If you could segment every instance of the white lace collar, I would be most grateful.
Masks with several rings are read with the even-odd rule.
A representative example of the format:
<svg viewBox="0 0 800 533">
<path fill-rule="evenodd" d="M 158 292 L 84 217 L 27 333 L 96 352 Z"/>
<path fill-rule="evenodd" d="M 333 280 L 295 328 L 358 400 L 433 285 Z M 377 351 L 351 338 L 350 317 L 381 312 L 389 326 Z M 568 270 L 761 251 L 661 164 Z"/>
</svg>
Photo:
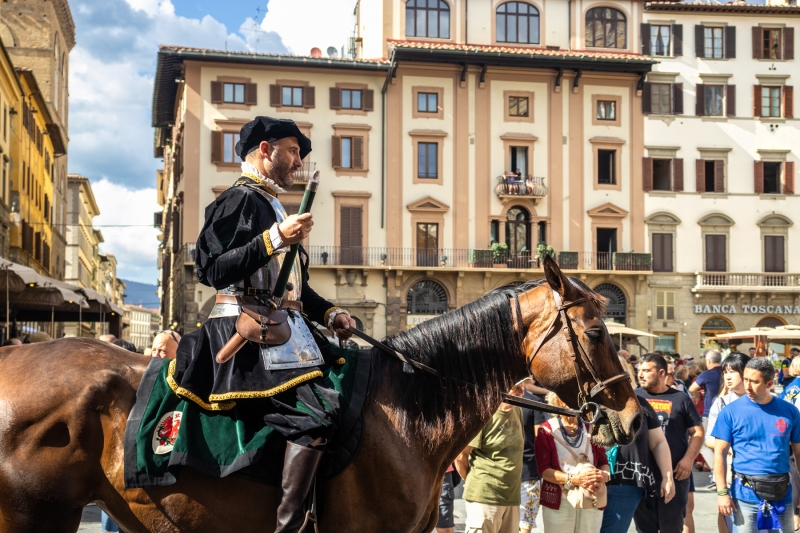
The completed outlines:
<svg viewBox="0 0 800 533">
<path fill-rule="evenodd" d="M 256 167 L 247 161 L 243 161 L 241 164 L 242 173 L 254 177 L 264 185 L 270 189 L 276 194 L 281 194 L 286 192 L 286 190 L 279 186 L 272 180 L 263 175 Z"/>
</svg>

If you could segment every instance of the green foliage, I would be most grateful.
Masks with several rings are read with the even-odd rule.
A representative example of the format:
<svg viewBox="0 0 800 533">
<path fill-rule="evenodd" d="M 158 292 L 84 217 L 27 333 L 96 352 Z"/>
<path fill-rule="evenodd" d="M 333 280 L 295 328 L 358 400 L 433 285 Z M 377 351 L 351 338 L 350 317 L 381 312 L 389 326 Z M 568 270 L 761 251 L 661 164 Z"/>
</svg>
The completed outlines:
<svg viewBox="0 0 800 533">
<path fill-rule="evenodd" d="M 549 256 L 554 259 L 556 258 L 555 250 L 550 246 L 545 243 L 539 243 L 537 246 L 537 255 L 540 261 L 544 260 L 545 256 Z"/>
<path fill-rule="evenodd" d="M 491 246 L 493 257 L 493 261 L 497 264 L 506 262 L 508 255 L 508 245 L 504 243 L 498 243 L 494 242 Z"/>
</svg>

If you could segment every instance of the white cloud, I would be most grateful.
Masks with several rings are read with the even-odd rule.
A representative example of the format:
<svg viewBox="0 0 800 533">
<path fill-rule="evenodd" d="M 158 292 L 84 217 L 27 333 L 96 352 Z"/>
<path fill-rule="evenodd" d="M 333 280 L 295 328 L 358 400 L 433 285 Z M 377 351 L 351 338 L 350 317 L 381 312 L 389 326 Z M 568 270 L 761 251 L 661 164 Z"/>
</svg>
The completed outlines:
<svg viewBox="0 0 800 533">
<path fill-rule="evenodd" d="M 160 210 L 156 200 L 156 188 L 133 190 L 111 182 L 105 179 L 92 183 L 93 192 L 101 213 L 94 220 L 94 224 L 102 232 L 105 242 L 101 244 L 101 252 L 106 253 L 114 253 L 118 263 L 118 277 L 145 283 L 156 283 L 156 263 L 158 250 L 157 229 L 153 227 L 153 213 Z"/>
<path fill-rule="evenodd" d="M 318 47 L 325 53 L 328 46 L 334 46 L 340 51 L 352 34 L 355 26 L 354 10 L 357 0 L 270 0 L 268 4 L 268 12 L 261 24 L 262 30 L 279 33 L 284 43 L 295 55 L 309 55 L 311 47 Z"/>
</svg>

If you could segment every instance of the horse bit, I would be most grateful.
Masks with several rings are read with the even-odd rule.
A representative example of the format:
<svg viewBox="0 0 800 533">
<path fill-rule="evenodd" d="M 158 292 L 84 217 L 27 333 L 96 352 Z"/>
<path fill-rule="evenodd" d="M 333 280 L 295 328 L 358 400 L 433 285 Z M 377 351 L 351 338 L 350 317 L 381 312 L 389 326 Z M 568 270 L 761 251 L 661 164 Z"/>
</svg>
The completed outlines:
<svg viewBox="0 0 800 533">
<path fill-rule="evenodd" d="M 567 313 L 567 309 L 590 300 L 585 297 L 564 304 L 558 291 L 552 290 L 558 313 L 537 347 L 526 360 L 526 367 L 529 377 L 533 378 L 531 367 L 535 357 L 551 337 L 557 320 L 561 319 L 563 333 L 570 348 L 570 354 L 574 367 L 579 389 L 578 401 L 581 405 L 577 410 L 552 405 L 503 393 L 503 399 L 505 403 L 549 413 L 575 417 L 591 426 L 600 419 L 600 404 L 586 400 L 578 359 L 578 352 L 596 384 L 589 392 L 589 399 L 593 398 L 599 393 L 612 385 L 629 377 L 627 373 L 621 373 L 605 380 L 601 379 L 588 356 L 574 334 L 572 328 L 572 322 Z M 350 331 L 367 342 L 401 361 L 406 372 L 411 372 L 416 368 L 432 375 L 439 376 L 438 370 L 412 359 L 407 359 L 404 355 L 357 329 L 351 327 Z M 522 315 L 518 295 L 510 290 L 505 293 L 514 301 L 518 317 L 521 325 Z M 519 327 L 514 330 L 520 347 L 522 344 L 522 335 Z M 475 384 L 464 382 L 469 385 Z"/>
</svg>

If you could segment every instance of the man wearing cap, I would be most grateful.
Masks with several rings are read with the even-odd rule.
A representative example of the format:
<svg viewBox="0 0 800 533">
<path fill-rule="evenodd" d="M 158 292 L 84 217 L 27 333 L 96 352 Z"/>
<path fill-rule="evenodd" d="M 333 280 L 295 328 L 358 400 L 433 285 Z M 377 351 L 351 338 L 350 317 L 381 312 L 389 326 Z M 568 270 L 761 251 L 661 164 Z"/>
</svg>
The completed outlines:
<svg viewBox="0 0 800 533">
<path fill-rule="evenodd" d="M 338 427 L 339 393 L 320 387 L 322 352 L 328 344 L 297 312 L 289 321 L 293 333 L 286 345 L 263 348 L 249 341 L 227 361 L 218 364 L 215 357 L 233 335 L 240 308 L 235 297 L 254 296 L 262 301 L 268 301 L 289 246 L 300 242 L 309 235 L 313 225 L 312 214 L 288 215 L 277 197 L 292 185 L 294 173 L 311 150 L 311 142 L 291 120 L 258 117 L 241 128 L 236 154 L 243 160 L 241 177 L 205 209 L 205 223 L 197 240 L 196 266 L 198 281 L 218 289 L 217 302 L 201 329 L 184 336 L 170 372 L 170 384 L 176 393 L 208 409 L 226 409 L 234 400 L 241 406 L 249 404 L 265 413 L 263 421 L 287 439 L 282 478 L 282 498 L 277 513 L 277 533 L 298 532 L 304 518 L 302 507 L 323 454 L 322 448 Z M 302 304 L 303 313 L 311 320 L 324 325 L 342 340 L 350 337 L 349 327 L 356 325 L 349 314 L 318 295 L 308 284 L 308 256 L 301 247 L 292 269 L 285 298 Z"/>
</svg>

